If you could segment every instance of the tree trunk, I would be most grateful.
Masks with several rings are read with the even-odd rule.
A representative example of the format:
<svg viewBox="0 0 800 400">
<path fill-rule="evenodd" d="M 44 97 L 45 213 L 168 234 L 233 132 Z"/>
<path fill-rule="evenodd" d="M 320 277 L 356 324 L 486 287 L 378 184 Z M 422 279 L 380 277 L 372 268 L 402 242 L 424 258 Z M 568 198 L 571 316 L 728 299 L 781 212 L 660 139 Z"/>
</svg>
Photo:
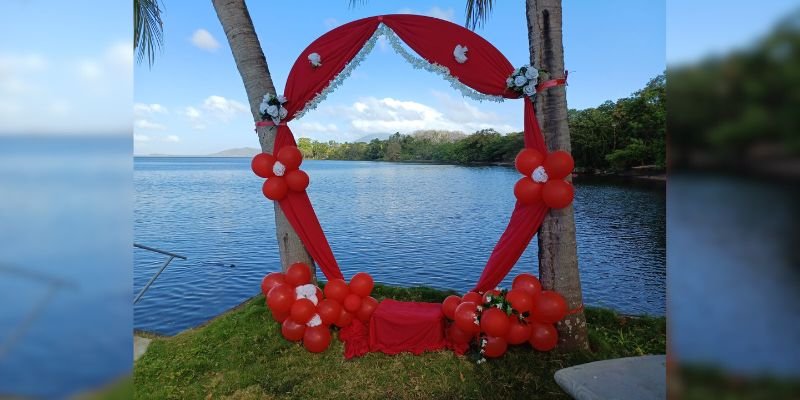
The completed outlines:
<svg viewBox="0 0 800 400">
<path fill-rule="evenodd" d="M 260 121 L 259 106 L 264 95 L 268 93 L 277 94 L 265 58 L 244 0 L 212 0 L 213 4 L 230 46 L 234 59 L 243 81 L 254 121 Z M 274 202 L 275 223 L 282 267 L 284 271 L 292 264 L 296 262 L 305 262 L 312 266 L 312 273 L 315 272 L 313 261 L 286 218 L 278 203 Z M 257 131 L 262 151 L 268 153 L 272 153 L 277 127 L 259 127 Z"/>
<path fill-rule="evenodd" d="M 558 210 L 551 209 L 544 220 L 538 233 L 539 251 L 539 271 L 543 288 L 556 291 L 564 296 L 570 309 L 574 309 L 582 305 L 582 296 L 577 257 L 574 212 L 572 205 Z M 561 77 L 564 72 L 564 59 L 562 37 L 562 13 L 561 0 L 526 0 L 530 55 L 530 61 L 534 65 L 551 73 L 551 79 Z M 557 86 L 536 94 L 535 99 L 535 108 L 549 151 L 562 150 L 571 151 L 567 114 L 566 94 L 564 86 Z M 587 330 L 583 311 L 569 315 L 557 325 L 560 340 L 559 347 L 563 350 L 588 349 Z"/>
</svg>

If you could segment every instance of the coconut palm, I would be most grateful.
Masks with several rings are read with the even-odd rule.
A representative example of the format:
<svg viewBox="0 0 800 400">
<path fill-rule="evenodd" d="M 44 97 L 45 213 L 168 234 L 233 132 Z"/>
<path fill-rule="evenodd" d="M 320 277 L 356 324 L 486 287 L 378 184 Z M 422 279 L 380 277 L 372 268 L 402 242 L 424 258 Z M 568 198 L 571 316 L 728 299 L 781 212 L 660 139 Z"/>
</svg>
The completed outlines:
<svg viewBox="0 0 800 400">
<path fill-rule="evenodd" d="M 133 0 L 134 34 L 134 48 L 137 54 L 137 61 L 140 62 L 146 57 L 151 67 L 155 59 L 156 50 L 160 50 L 163 45 L 163 25 L 161 17 L 161 10 L 157 0 Z"/>
<path fill-rule="evenodd" d="M 570 308 L 575 308 L 583 304 L 577 257 L 574 210 L 571 204 L 567 208 L 550 210 L 538 232 L 540 278 L 544 289 L 557 291 L 565 297 Z M 526 0 L 526 13 L 531 64 L 557 75 L 564 70 L 564 60 L 562 36 L 562 11 L 561 0 Z M 567 117 L 566 91 L 563 85 L 535 94 L 535 107 L 538 120 L 544 134 L 549 151 L 560 150 L 571 151 L 570 136 Z M 561 348 L 567 350 L 588 348 L 585 314 L 581 311 L 570 315 L 558 324 Z M 467 20 L 466 26 L 472 29 L 483 24 L 491 12 L 493 0 L 468 0 L 466 7 Z"/>
</svg>

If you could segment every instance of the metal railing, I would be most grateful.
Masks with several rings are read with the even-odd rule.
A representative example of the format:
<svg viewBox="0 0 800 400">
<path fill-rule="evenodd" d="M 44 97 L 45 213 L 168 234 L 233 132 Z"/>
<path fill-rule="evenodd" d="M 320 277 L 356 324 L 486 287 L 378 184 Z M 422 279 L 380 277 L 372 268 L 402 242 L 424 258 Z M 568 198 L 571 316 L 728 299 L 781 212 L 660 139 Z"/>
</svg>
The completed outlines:
<svg viewBox="0 0 800 400">
<path fill-rule="evenodd" d="M 187 257 L 166 251 L 143 245 L 135 243 L 133 245 L 134 247 L 162 254 L 168 256 L 166 260 L 159 270 L 153 276 L 147 283 L 139 293 L 134 300 L 134 304 L 138 303 L 144 294 L 154 282 L 158 277 L 166 268 L 174 258 L 178 258 L 183 260 L 187 260 Z"/>
</svg>

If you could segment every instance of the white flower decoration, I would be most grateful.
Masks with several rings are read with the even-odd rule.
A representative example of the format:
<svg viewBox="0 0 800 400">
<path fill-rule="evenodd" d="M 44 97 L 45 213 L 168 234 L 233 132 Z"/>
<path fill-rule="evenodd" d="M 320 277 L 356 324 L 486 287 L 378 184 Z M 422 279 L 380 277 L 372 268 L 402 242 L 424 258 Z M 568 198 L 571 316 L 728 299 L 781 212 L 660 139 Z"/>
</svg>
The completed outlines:
<svg viewBox="0 0 800 400">
<path fill-rule="evenodd" d="M 534 170 L 532 174 L 532 178 L 535 182 L 542 183 L 546 183 L 548 180 L 548 176 L 543 166 L 539 166 Z"/>
<path fill-rule="evenodd" d="M 282 106 L 279 109 L 278 115 L 279 119 L 283 119 L 287 116 L 288 112 L 288 110 Z"/>
<path fill-rule="evenodd" d="M 487 295 L 486 297 L 486 301 L 489 302 L 492 300 L 492 296 L 491 295 Z"/>
<path fill-rule="evenodd" d="M 519 87 L 523 87 L 528 81 L 528 79 L 524 76 L 520 75 L 516 75 L 518 76 L 514 77 L 514 84 Z"/>
<path fill-rule="evenodd" d="M 314 314 L 314 315 L 309 321 L 307 324 L 307 326 L 311 327 L 315 327 L 321 325 L 322 323 L 321 319 L 319 315 L 320 314 Z"/>
<path fill-rule="evenodd" d="M 299 286 L 295 288 L 296 295 L 296 299 L 306 298 L 312 301 L 316 305 L 318 301 L 316 294 L 316 286 L 310 284 L 307 284 Z M 283 176 L 285 169 L 284 165 L 278 161 L 274 164 L 273 171 L 277 176 Z"/>
<path fill-rule="evenodd" d="M 529 81 L 531 82 L 527 85 L 523 87 L 523 91 L 524 95 L 529 96 L 534 96 L 536 93 L 536 86 L 534 81 Z"/>
<path fill-rule="evenodd" d="M 527 66 L 526 68 L 525 77 L 531 80 L 537 79 L 539 75 L 539 70 L 532 66 Z"/>
<path fill-rule="evenodd" d="M 266 109 L 266 113 L 271 116 L 273 117 L 277 117 L 279 112 L 279 108 L 277 106 L 273 105 L 269 105 Z"/>
<path fill-rule="evenodd" d="M 453 54 L 456 61 L 461 64 L 465 63 L 468 59 L 466 55 L 468 48 L 459 44 L 454 48 Z"/>
<path fill-rule="evenodd" d="M 322 65 L 320 56 L 318 53 L 314 52 L 314 53 L 309 54 L 308 59 L 313 67 L 318 67 Z"/>
<path fill-rule="evenodd" d="M 287 98 L 283 95 L 278 95 L 276 98 L 280 104 L 283 104 L 287 102 Z"/>
<path fill-rule="evenodd" d="M 481 306 L 477 306 L 477 311 L 482 311 L 483 309 L 483 307 Z"/>
<path fill-rule="evenodd" d="M 514 79 L 510 77 L 506 80 L 507 87 L 512 88 L 514 85 Z"/>
</svg>

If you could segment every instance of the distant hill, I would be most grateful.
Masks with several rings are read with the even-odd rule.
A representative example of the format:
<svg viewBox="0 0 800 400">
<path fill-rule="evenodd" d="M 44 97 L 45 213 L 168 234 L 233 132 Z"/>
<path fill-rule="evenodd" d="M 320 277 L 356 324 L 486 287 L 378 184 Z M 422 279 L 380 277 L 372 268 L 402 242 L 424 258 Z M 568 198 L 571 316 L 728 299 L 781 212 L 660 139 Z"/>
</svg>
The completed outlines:
<svg viewBox="0 0 800 400">
<path fill-rule="evenodd" d="M 229 149 L 206 155 L 212 157 L 252 157 L 261 152 L 261 150 L 256 148 L 248 147 L 241 148 L 237 148 Z"/>
<path fill-rule="evenodd" d="M 361 142 L 368 143 L 375 139 L 384 140 L 388 139 L 391 135 L 390 133 L 379 133 L 377 134 L 373 134 L 365 136 L 362 137 L 353 141 L 354 143 Z"/>
</svg>

